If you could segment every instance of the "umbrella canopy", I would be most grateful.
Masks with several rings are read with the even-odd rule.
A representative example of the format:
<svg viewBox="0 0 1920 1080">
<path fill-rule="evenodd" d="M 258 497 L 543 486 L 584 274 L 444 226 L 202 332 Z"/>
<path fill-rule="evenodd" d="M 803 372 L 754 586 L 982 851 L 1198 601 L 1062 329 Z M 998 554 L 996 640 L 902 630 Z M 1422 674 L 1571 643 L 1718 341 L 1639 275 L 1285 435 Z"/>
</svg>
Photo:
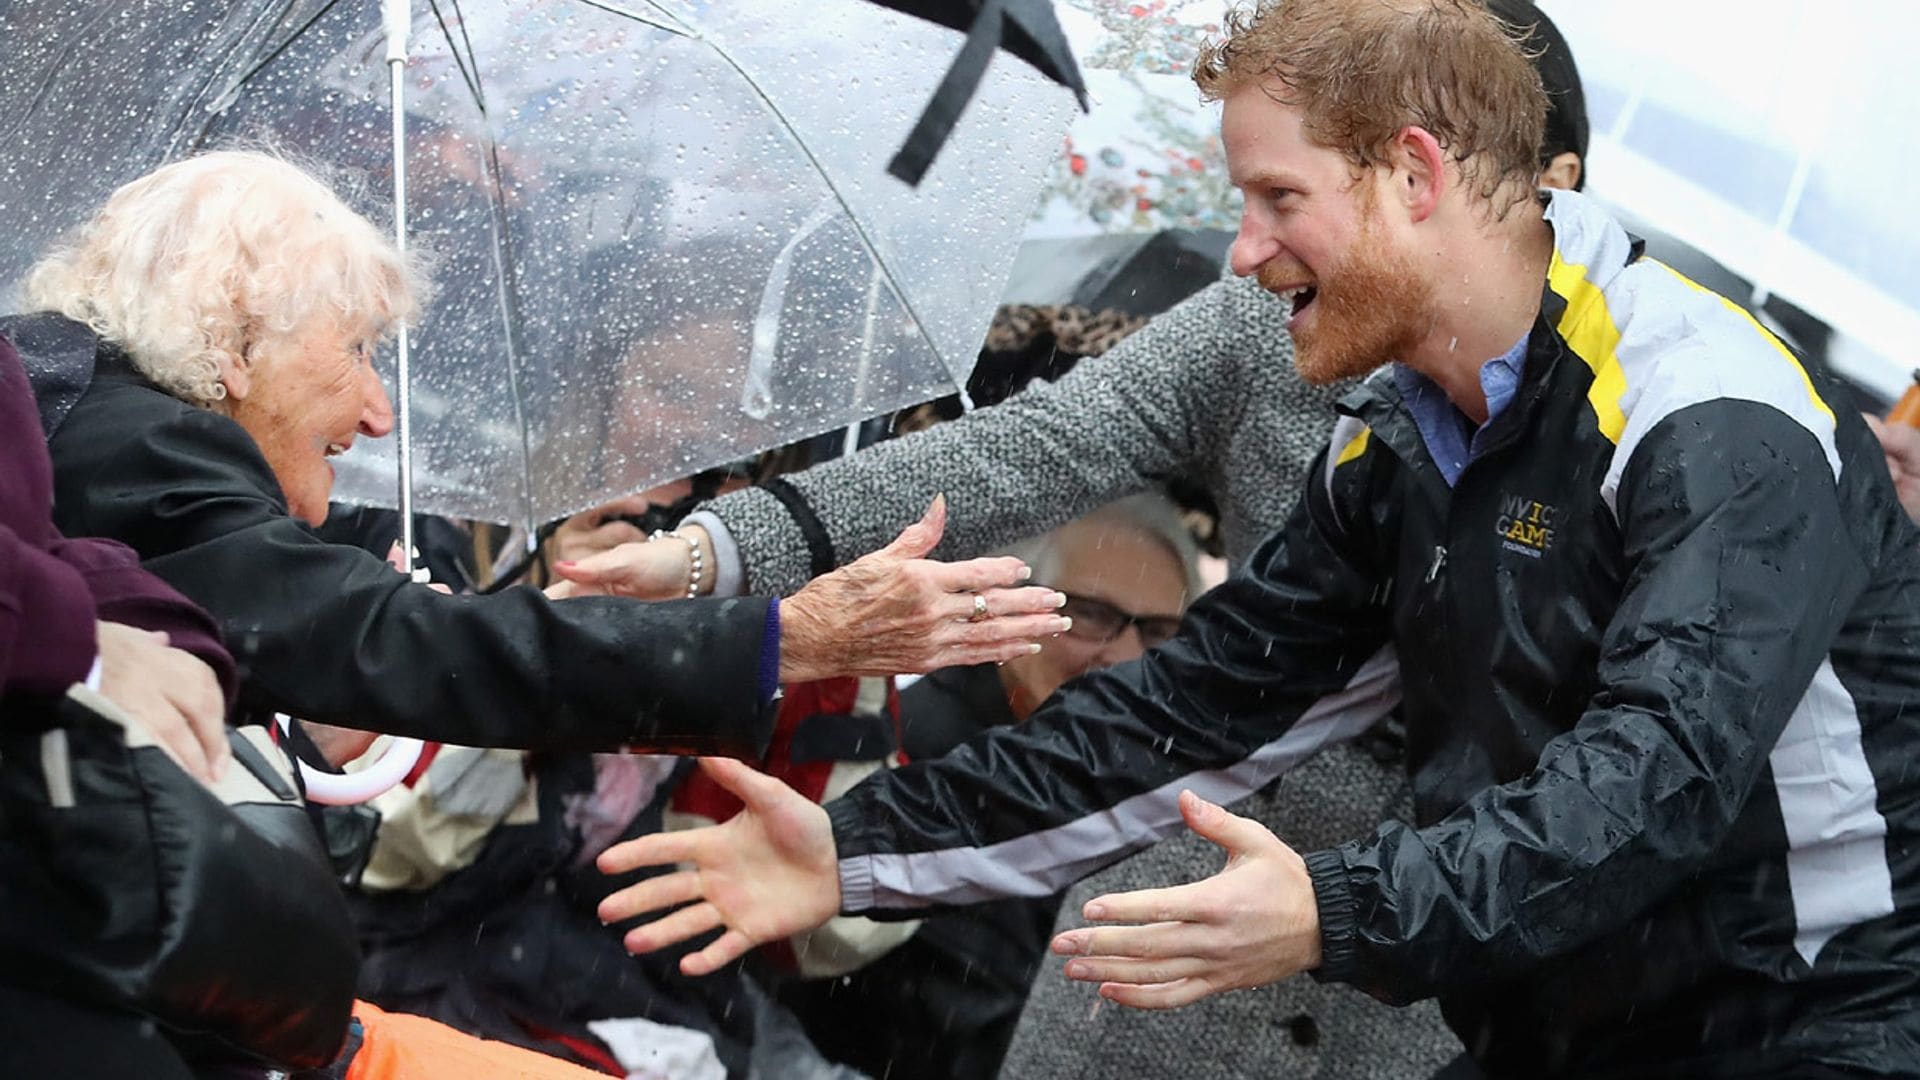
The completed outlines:
<svg viewBox="0 0 1920 1080">
<path fill-rule="evenodd" d="M 1081 94 L 1085 89 L 1070 47 L 1055 18 L 1050 0 L 1003 0 L 991 6 L 981 0 L 869 0 L 874 3 L 971 34 L 977 30 L 994 36 L 997 46 L 1027 62 L 1050 79 Z M 998 25 L 992 25 L 997 14 Z"/>
<path fill-rule="evenodd" d="M 1073 99 L 1023 64 L 993 64 L 967 117 L 918 189 L 886 176 L 885 167 L 954 54 L 950 31 L 858 0 L 682 2 L 440 0 L 415 5 L 407 80 L 412 241 L 434 258 L 440 294 L 413 338 L 417 507 L 433 513 L 532 524 L 963 384 Z M 0 4 L 0 175 L 7 179 L 0 214 L 15 242 L 0 255 L 0 283 L 11 286 L 36 252 L 125 180 L 205 146 L 260 135 L 366 179 L 356 205 L 378 214 L 390 167 L 385 41 L 376 4 L 335 0 L 237 4 L 17 0 Z M 341 464 L 338 498 L 392 505 L 393 447 L 365 440 Z"/>
<path fill-rule="evenodd" d="M 1088 107 L 1087 90 L 1065 36 L 1054 17 L 1050 0 L 871 0 L 878 4 L 967 32 L 967 41 L 901 150 L 889 164 L 889 173 L 909 183 L 919 183 L 976 89 L 997 46 L 1019 56 L 1054 81 L 1073 90 L 1083 111 Z"/>
<path fill-rule="evenodd" d="M 1908 384 L 1920 322 L 1920 217 L 1913 213 L 1904 181 L 1920 167 L 1920 105 L 1905 85 L 1912 16 L 1908 0 L 1841 0 L 1815 5 L 1793 0 L 1703 0 L 1677 5 L 1656 0 L 1616 0 L 1604 5 L 1548 0 L 1540 5 L 1563 30 L 1581 67 L 1592 124 L 1592 191 L 1705 252 L 1765 293 L 1778 294 L 1831 325 L 1836 333 L 1829 355 L 1834 367 L 1891 398 Z"/>
</svg>

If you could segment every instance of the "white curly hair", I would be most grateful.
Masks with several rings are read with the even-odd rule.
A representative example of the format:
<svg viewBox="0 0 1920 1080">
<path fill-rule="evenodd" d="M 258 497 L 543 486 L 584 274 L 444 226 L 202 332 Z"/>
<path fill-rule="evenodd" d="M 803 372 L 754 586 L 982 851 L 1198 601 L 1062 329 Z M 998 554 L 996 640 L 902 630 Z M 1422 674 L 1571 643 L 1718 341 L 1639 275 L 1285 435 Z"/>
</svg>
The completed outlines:
<svg viewBox="0 0 1920 1080">
<path fill-rule="evenodd" d="M 416 317 L 429 292 L 425 272 L 373 223 L 351 210 L 329 183 L 274 151 L 220 150 L 171 163 L 117 189 L 96 215 L 34 266 L 25 282 L 25 298 L 31 309 L 58 311 L 124 348 L 141 372 L 166 391 L 197 406 L 213 408 L 226 396 L 220 377 L 222 359 L 244 365 L 293 342 L 323 318 L 345 327 L 369 326 L 374 337 Z"/>
</svg>

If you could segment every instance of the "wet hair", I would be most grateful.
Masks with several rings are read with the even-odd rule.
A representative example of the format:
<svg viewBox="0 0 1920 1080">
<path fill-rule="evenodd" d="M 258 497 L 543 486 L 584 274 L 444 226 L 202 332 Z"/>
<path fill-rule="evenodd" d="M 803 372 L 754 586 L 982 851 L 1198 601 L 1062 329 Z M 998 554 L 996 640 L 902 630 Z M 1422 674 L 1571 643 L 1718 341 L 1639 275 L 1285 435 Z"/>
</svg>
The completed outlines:
<svg viewBox="0 0 1920 1080">
<path fill-rule="evenodd" d="M 318 319 L 330 318 L 349 328 L 365 325 L 373 336 L 415 317 L 427 290 L 425 275 L 375 225 L 349 208 L 330 184 L 275 152 L 224 149 L 169 164 L 117 189 L 96 215 L 31 269 L 24 292 L 28 305 L 79 320 L 124 349 L 141 372 L 166 391 L 196 406 L 211 407 L 226 395 L 219 378 L 222 359 L 251 364 L 268 352 L 283 352 Z"/>
<path fill-rule="evenodd" d="M 1501 215 L 1532 195 L 1540 166 L 1547 100 L 1540 75 L 1510 33 L 1478 0 L 1261 0 L 1228 15 L 1225 39 L 1201 47 L 1192 74 L 1205 99 L 1218 101 L 1248 83 L 1276 79 L 1289 104 L 1301 110 L 1306 131 L 1315 142 L 1345 154 L 1357 169 L 1384 165 L 1393 139 L 1406 127 L 1429 131 L 1457 166 L 1464 182 Z"/>
</svg>

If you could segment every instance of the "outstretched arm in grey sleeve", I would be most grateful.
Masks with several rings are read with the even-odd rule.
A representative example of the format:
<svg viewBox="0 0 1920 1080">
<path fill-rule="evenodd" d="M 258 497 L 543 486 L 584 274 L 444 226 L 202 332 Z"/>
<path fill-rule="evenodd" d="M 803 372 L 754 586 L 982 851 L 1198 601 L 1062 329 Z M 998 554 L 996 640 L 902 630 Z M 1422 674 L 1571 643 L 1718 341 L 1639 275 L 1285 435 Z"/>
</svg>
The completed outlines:
<svg viewBox="0 0 1920 1080">
<path fill-rule="evenodd" d="M 1249 409 L 1293 410 L 1310 419 L 1311 428 L 1285 475 L 1271 478 L 1286 499 L 1256 533 L 1278 525 L 1332 416 L 1322 391 L 1308 387 L 1289 372 L 1292 348 L 1272 300 L 1250 282 L 1218 281 L 1158 318 L 1098 359 L 1082 363 L 1056 383 L 1038 383 L 1000 405 L 786 478 L 801 506 L 791 509 L 767 489 L 751 489 L 723 497 L 706 507 L 737 546 L 746 592 L 788 592 L 814 575 L 815 555 L 795 512 L 815 518 L 834 566 L 881 547 L 936 494 L 947 494 L 952 519 L 936 558 L 967 557 L 1033 536 L 1179 473 L 1200 477 L 1231 516 L 1224 490 L 1233 434 Z M 1252 400 L 1273 388 L 1268 383 L 1290 387 L 1299 401 Z M 1279 380 L 1258 377 L 1279 370 Z"/>
</svg>

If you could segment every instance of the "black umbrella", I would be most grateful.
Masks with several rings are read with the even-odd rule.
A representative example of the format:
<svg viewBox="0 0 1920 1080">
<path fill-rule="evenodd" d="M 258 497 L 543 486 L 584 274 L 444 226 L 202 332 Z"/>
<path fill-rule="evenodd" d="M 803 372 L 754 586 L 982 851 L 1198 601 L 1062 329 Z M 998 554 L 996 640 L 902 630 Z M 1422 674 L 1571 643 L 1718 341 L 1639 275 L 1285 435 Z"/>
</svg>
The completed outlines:
<svg viewBox="0 0 1920 1080">
<path fill-rule="evenodd" d="M 1083 111 L 1089 106 L 1087 89 L 1067 41 L 1055 17 L 1050 0 L 870 0 L 883 6 L 966 32 L 968 38 L 903 146 L 890 163 L 888 172 L 907 183 L 917 185 L 942 146 L 975 91 L 997 46 L 1021 58 L 1046 76 L 1074 92 Z"/>
<path fill-rule="evenodd" d="M 1221 277 L 1233 233 L 1214 229 L 1172 228 L 1144 236 L 1141 243 L 1130 251 L 1114 254 L 1096 264 L 1074 289 L 1071 302 L 1095 311 L 1118 310 L 1149 317 L 1163 312 Z"/>
</svg>

